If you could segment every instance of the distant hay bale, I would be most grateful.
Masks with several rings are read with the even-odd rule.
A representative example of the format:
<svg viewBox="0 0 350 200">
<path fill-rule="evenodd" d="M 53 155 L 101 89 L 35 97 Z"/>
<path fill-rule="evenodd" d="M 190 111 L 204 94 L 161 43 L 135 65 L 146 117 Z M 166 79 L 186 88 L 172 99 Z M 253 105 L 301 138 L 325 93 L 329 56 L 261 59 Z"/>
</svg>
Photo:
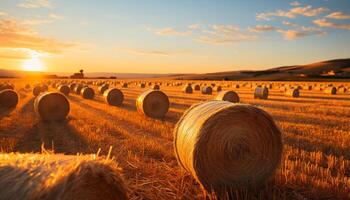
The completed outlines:
<svg viewBox="0 0 350 200">
<path fill-rule="evenodd" d="M 305 85 L 304 87 L 303 85 L 303 90 L 312 90 L 312 86 L 310 85 Z"/>
<path fill-rule="evenodd" d="M 108 104 L 112 106 L 120 106 L 122 105 L 124 100 L 124 96 L 121 90 L 115 88 L 111 88 L 111 89 L 106 90 L 103 95 L 106 102 Z"/>
<path fill-rule="evenodd" d="M 42 84 L 41 87 L 42 92 L 44 92 L 48 91 L 49 87 L 45 84 Z"/>
<path fill-rule="evenodd" d="M 205 87 L 202 87 L 201 93 L 204 94 L 211 95 L 212 93 L 212 87 L 208 86 L 203 86 Z"/>
<path fill-rule="evenodd" d="M 69 86 L 71 91 L 75 91 L 74 90 L 77 84 L 75 83 L 71 83 Z"/>
<path fill-rule="evenodd" d="M 137 98 L 136 105 L 138 112 L 152 118 L 162 118 L 165 116 L 169 109 L 169 100 L 167 95 L 161 91 L 157 90 L 149 90 L 143 93 Z"/>
<path fill-rule="evenodd" d="M 240 99 L 237 93 L 233 91 L 222 91 L 220 92 L 219 92 L 215 99 L 217 100 L 226 101 L 234 103 L 238 103 L 240 100 Z"/>
<path fill-rule="evenodd" d="M 215 91 L 218 92 L 222 91 L 222 87 L 221 86 L 217 86 L 216 88 L 215 86 Z"/>
<path fill-rule="evenodd" d="M 160 90 L 160 86 L 156 84 L 152 86 L 152 89 L 155 90 Z"/>
<path fill-rule="evenodd" d="M 39 94 L 43 92 L 42 89 L 40 85 L 38 85 L 34 87 L 33 90 L 33 94 L 35 97 L 39 95 Z"/>
<path fill-rule="evenodd" d="M 139 84 L 140 88 L 145 88 L 146 85 L 144 83 L 140 83 L 142 84 Z"/>
<path fill-rule="evenodd" d="M 30 84 L 26 84 L 25 87 L 25 89 L 30 89 L 31 88 Z"/>
<path fill-rule="evenodd" d="M 65 119 L 68 115 L 70 111 L 70 104 L 68 100 L 63 94 L 56 92 L 47 92 L 41 94 L 35 99 L 34 104 L 34 109 L 36 113 L 40 116 L 43 121 L 61 121 Z"/>
<path fill-rule="evenodd" d="M 95 92 L 92 88 L 88 87 L 85 87 L 81 90 L 81 94 L 84 99 L 93 99 L 95 96 Z"/>
<path fill-rule="evenodd" d="M 233 88 L 238 89 L 240 88 L 240 85 L 239 84 L 235 84 L 233 87 Z"/>
<path fill-rule="evenodd" d="M 300 94 L 299 89 L 295 88 L 292 88 L 288 89 L 285 93 L 285 95 L 289 97 L 293 97 L 296 98 L 300 96 Z"/>
<path fill-rule="evenodd" d="M 174 131 L 174 146 L 177 159 L 180 165 L 194 176 L 194 177 L 202 186 L 208 192 L 214 192 L 219 195 L 230 189 L 251 188 L 258 187 L 271 177 L 280 163 L 281 159 L 283 144 L 282 146 L 281 132 L 270 115 L 266 112 L 254 106 L 242 104 L 235 104 L 224 101 L 209 101 L 192 106 L 189 110 L 187 110 L 176 125 Z"/>
<path fill-rule="evenodd" d="M 343 93 L 343 94 L 347 92 L 347 88 L 345 87 L 339 87 L 338 90 L 339 93 Z"/>
<path fill-rule="evenodd" d="M 105 84 L 101 85 L 98 89 L 98 90 L 100 94 L 104 94 L 105 91 L 109 89 L 109 85 L 108 84 Z"/>
<path fill-rule="evenodd" d="M 62 85 L 58 86 L 58 91 L 59 91 L 65 95 L 68 96 L 70 92 L 70 90 L 69 86 L 65 85 Z"/>
<path fill-rule="evenodd" d="M 82 90 L 84 87 L 85 86 L 81 84 L 77 84 L 74 89 L 74 92 L 79 95 L 80 95 Z"/>
<path fill-rule="evenodd" d="M 1 91 L 0 92 L 0 107 L 3 108 L 12 108 L 16 107 L 19 101 L 19 97 L 17 93 L 14 90 L 10 89 L 6 89 Z"/>
<path fill-rule="evenodd" d="M 196 91 L 200 91 L 200 87 L 201 89 L 200 85 L 196 84 L 195 86 L 194 84 L 194 90 Z"/>
<path fill-rule="evenodd" d="M 328 87 L 323 91 L 327 94 L 335 95 L 337 92 L 337 91 L 336 87 Z"/>
<path fill-rule="evenodd" d="M 127 88 L 128 86 L 128 84 L 127 83 L 123 83 L 122 86 L 123 88 Z"/>
<path fill-rule="evenodd" d="M 7 154 L 2 153 L 0 156 L 0 189 L 1 199 L 14 200 L 22 200 L 27 199 L 31 200 L 38 199 L 86 200 L 84 199 L 95 200 L 101 199 L 108 200 L 121 200 L 128 199 L 127 194 L 127 190 L 123 182 L 122 173 L 118 164 L 113 161 L 95 157 L 94 155 L 78 156 L 72 156 L 57 154 L 17 154 L 13 153 Z"/>
<path fill-rule="evenodd" d="M 193 90 L 191 85 L 185 85 L 182 90 L 184 93 L 188 93 L 189 94 L 193 93 Z"/>
<path fill-rule="evenodd" d="M 263 87 L 259 86 L 255 88 L 254 93 L 254 98 L 257 99 L 267 99 L 269 94 L 269 91 L 267 87 Z"/>
</svg>

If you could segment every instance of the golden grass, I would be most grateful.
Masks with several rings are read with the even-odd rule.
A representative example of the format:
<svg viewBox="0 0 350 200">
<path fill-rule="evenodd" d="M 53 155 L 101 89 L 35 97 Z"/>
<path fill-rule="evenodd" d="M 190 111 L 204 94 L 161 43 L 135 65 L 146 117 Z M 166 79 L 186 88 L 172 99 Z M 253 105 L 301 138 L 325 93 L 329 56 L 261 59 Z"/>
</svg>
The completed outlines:
<svg viewBox="0 0 350 200">
<path fill-rule="evenodd" d="M 137 113 L 135 105 L 136 98 L 144 91 L 152 87 L 140 88 L 138 84 L 129 84 L 133 81 L 128 79 L 128 88 L 117 85 L 122 91 L 125 97 L 123 106 L 119 107 L 110 106 L 105 103 L 102 95 L 96 95 L 95 100 L 84 100 L 80 95 L 72 94 L 68 97 L 71 104 L 71 112 L 66 122 L 43 123 L 35 114 L 33 108 L 33 96 L 31 90 L 22 89 L 28 81 L 22 80 L 12 80 L 20 97 L 20 101 L 16 109 L 0 112 L 0 149 L 5 152 L 40 152 L 42 142 L 49 149 L 53 148 L 57 153 L 73 154 L 80 153 L 88 154 L 94 153 L 101 147 L 101 154 L 107 154 L 109 147 L 114 146 L 111 155 L 115 158 L 123 169 L 128 186 L 131 190 L 130 197 L 136 199 L 200 199 L 205 197 L 196 181 L 178 165 L 173 148 L 173 128 L 181 116 L 192 104 L 214 98 L 218 94 L 215 90 L 212 95 L 205 95 L 198 91 L 188 94 L 182 92 L 183 85 L 178 85 L 179 81 L 168 81 L 178 86 L 162 84 L 160 89 L 169 96 L 170 104 L 169 111 L 164 119 L 151 119 Z M 233 90 L 238 93 L 241 102 L 258 106 L 271 114 L 283 132 L 284 148 L 282 163 L 272 180 L 259 191 L 252 192 L 242 191 L 235 192 L 235 198 L 240 199 L 350 199 L 350 93 L 330 95 L 320 90 L 300 90 L 300 98 L 288 97 L 274 85 L 269 90 L 269 98 L 265 100 L 253 99 L 253 89 L 243 86 L 241 81 L 233 84 L 227 83 L 221 84 L 224 90 Z M 240 88 L 227 87 L 227 84 L 233 85 L 240 84 Z M 286 85 L 297 85 L 297 83 L 285 82 Z M 260 84 L 265 83 L 250 83 L 246 86 Z M 97 93 L 97 86 L 90 85 Z M 313 86 L 318 83 L 309 83 Z"/>
</svg>

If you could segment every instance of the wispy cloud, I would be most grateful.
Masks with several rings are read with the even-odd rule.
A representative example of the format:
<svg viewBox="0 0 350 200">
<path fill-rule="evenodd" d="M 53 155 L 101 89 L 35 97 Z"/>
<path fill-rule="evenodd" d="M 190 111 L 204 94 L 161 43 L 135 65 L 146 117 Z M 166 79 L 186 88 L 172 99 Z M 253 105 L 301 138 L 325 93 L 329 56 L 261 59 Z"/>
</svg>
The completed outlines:
<svg viewBox="0 0 350 200">
<path fill-rule="evenodd" d="M 287 21 L 283 21 L 282 24 L 286 26 L 297 27 L 298 25 L 294 23 Z"/>
<path fill-rule="evenodd" d="M 336 23 L 329 21 L 325 19 L 317 19 L 312 22 L 320 27 L 332 28 L 337 29 L 350 30 L 350 24 L 346 24 Z"/>
<path fill-rule="evenodd" d="M 18 7 L 27 8 L 37 8 L 50 7 L 51 5 L 49 0 L 24 0 L 22 3 L 18 4 Z"/>
<path fill-rule="evenodd" d="M 39 25 L 51 23 L 52 21 L 45 19 L 29 19 L 21 21 L 21 24 L 24 25 L 34 26 L 35 25 Z"/>
<path fill-rule="evenodd" d="M 350 15 L 345 14 L 342 12 L 334 12 L 326 16 L 326 18 L 335 19 L 339 19 L 341 20 L 346 19 L 350 19 Z"/>
<path fill-rule="evenodd" d="M 55 54 L 60 53 L 64 50 L 71 47 L 75 45 L 75 44 L 67 42 L 63 42 L 56 39 L 42 36 L 33 30 L 28 28 L 21 23 L 15 20 L 10 20 L 4 19 L 0 21 L 0 48 L 19 48 L 26 49 Z"/>
<path fill-rule="evenodd" d="M 9 13 L 3 12 L 0 11 L 0 17 L 3 16 L 7 16 L 8 14 Z"/>
<path fill-rule="evenodd" d="M 28 59 L 30 57 L 30 53 L 29 51 L 24 49 L 10 48 L 0 48 L 0 59 L 8 59 L 21 60 Z"/>
<path fill-rule="evenodd" d="M 190 26 L 189 24 L 189 29 L 196 30 L 200 29 L 202 27 L 201 24 L 191 24 Z"/>
<path fill-rule="evenodd" d="M 310 5 L 303 7 L 294 7 L 286 11 L 284 10 L 278 10 L 274 12 L 260 13 L 256 15 L 256 19 L 259 20 L 263 20 L 268 21 L 273 19 L 273 17 L 281 17 L 292 18 L 296 18 L 297 15 L 301 15 L 307 17 L 313 17 L 326 12 L 330 10 L 329 9 L 324 7 L 314 8 Z"/>
<path fill-rule="evenodd" d="M 300 6 L 301 4 L 301 3 L 297 1 L 294 1 L 289 4 L 292 6 Z"/>
<path fill-rule="evenodd" d="M 293 29 L 287 30 L 278 30 L 278 32 L 279 32 L 283 35 L 286 40 L 293 40 L 305 37 L 314 35 L 321 36 L 327 34 L 326 32 L 318 28 L 312 27 L 305 27 L 303 26 L 298 29 L 292 30 Z"/>
<path fill-rule="evenodd" d="M 167 28 L 159 29 L 147 28 L 148 31 L 152 32 L 157 35 L 164 36 L 188 36 L 192 34 L 192 32 L 190 31 L 179 31 L 174 29 L 174 28 L 169 27 Z"/>
<path fill-rule="evenodd" d="M 149 50 L 131 49 L 119 49 L 119 51 L 128 52 L 126 53 L 137 55 L 154 56 L 172 56 L 186 54 L 190 54 L 191 52 L 192 51 L 183 50 L 179 51 L 175 51 L 159 50 Z"/>
<path fill-rule="evenodd" d="M 251 32 L 259 33 L 260 32 L 274 31 L 279 30 L 279 28 L 271 25 L 257 25 L 254 27 L 250 27 L 248 30 Z"/>
<path fill-rule="evenodd" d="M 204 35 L 201 35 L 199 38 L 195 39 L 195 41 L 203 43 L 215 45 L 230 44 L 238 42 L 256 40 L 257 36 L 253 34 L 252 34 L 248 31 L 242 30 L 238 27 L 233 25 L 213 25 L 209 28 L 211 29 L 205 30 L 203 31 Z"/>
<path fill-rule="evenodd" d="M 49 18 L 56 20 L 59 20 L 64 19 L 64 16 L 52 13 L 50 15 L 49 13 Z"/>
</svg>

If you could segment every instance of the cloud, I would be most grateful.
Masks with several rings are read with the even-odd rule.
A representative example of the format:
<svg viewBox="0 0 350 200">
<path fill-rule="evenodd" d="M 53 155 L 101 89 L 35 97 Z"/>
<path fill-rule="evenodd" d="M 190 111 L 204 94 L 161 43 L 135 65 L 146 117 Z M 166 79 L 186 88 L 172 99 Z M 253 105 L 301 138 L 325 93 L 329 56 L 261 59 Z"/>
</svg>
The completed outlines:
<svg viewBox="0 0 350 200">
<path fill-rule="evenodd" d="M 157 29 L 147 28 L 147 30 L 152 32 L 158 35 L 163 36 L 188 36 L 192 34 L 192 32 L 190 31 L 178 31 L 173 28 L 169 27 L 170 28 Z"/>
<path fill-rule="evenodd" d="M 0 17 L 3 16 L 7 16 L 8 14 L 9 13 L 3 12 L 0 11 Z"/>
<path fill-rule="evenodd" d="M 51 13 L 50 15 L 49 13 L 49 18 L 56 20 L 59 20 L 64 19 L 64 16 L 56 14 Z"/>
<path fill-rule="evenodd" d="M 295 30 L 289 29 L 291 30 L 278 30 L 278 32 L 279 32 L 283 35 L 286 40 L 293 40 L 305 37 L 314 35 L 321 36 L 326 34 L 326 32 L 318 28 L 310 27 L 304 27 L 304 26 L 299 29 Z"/>
<path fill-rule="evenodd" d="M 326 16 L 326 18 L 335 19 L 339 19 L 343 20 L 344 19 L 350 19 L 350 15 L 345 14 L 342 12 L 334 12 Z"/>
<path fill-rule="evenodd" d="M 325 19 L 317 19 L 312 22 L 320 27 L 322 27 L 338 29 L 350 30 L 350 24 L 346 24 L 334 23 L 329 21 Z"/>
<path fill-rule="evenodd" d="M 274 12 L 261 13 L 256 15 L 256 19 L 259 20 L 263 20 L 268 21 L 273 19 L 273 17 L 281 17 L 292 18 L 296 18 L 297 15 L 301 15 L 307 17 L 313 17 L 328 11 L 330 10 L 327 8 L 320 7 L 318 8 L 312 8 L 311 4 L 307 6 L 303 7 L 294 7 L 287 11 L 282 10 L 278 10 Z"/>
<path fill-rule="evenodd" d="M 52 22 L 52 21 L 44 19 L 27 19 L 29 20 L 25 20 L 21 21 L 21 24 L 24 25 L 32 26 L 36 25 L 47 24 Z"/>
<path fill-rule="evenodd" d="M 201 27 L 201 25 L 199 24 L 191 24 L 193 25 L 189 25 L 189 29 L 196 30 L 200 29 Z"/>
<path fill-rule="evenodd" d="M 31 56 L 29 56 L 30 52 L 28 50 L 12 48 L 0 48 L 0 59 L 7 59 L 22 60 L 27 59 Z"/>
<path fill-rule="evenodd" d="M 247 31 L 244 31 L 240 29 L 240 28 L 233 25 L 212 25 L 209 30 L 205 30 L 203 31 L 204 35 L 201 35 L 199 38 L 195 39 L 195 41 L 203 43 L 215 45 L 230 44 L 238 42 L 256 40 L 257 36 L 252 34 Z"/>
<path fill-rule="evenodd" d="M 4 19 L 0 21 L 0 48 L 17 48 L 26 49 L 55 54 L 60 53 L 64 50 L 76 45 L 72 43 L 63 42 L 53 38 L 50 38 L 38 35 L 35 31 L 24 26 L 22 23 L 15 20 L 10 20 Z"/>
<path fill-rule="evenodd" d="M 23 0 L 25 1 L 21 3 L 17 5 L 19 6 L 17 7 L 28 8 L 37 8 L 50 7 L 51 5 L 49 0 Z"/>
<path fill-rule="evenodd" d="M 297 1 L 294 1 L 289 4 L 292 6 L 300 6 L 301 4 L 301 3 Z"/>
<path fill-rule="evenodd" d="M 184 50 L 180 51 L 170 51 L 152 50 L 147 50 L 129 49 L 121 49 L 121 51 L 128 52 L 126 53 L 137 55 L 157 56 L 172 56 L 177 55 L 188 54 L 192 52 Z"/>
<path fill-rule="evenodd" d="M 283 21 L 282 24 L 286 26 L 297 27 L 298 25 L 299 24 L 292 23 L 288 21 Z"/>
<path fill-rule="evenodd" d="M 251 32 L 257 32 L 255 33 L 270 31 L 274 31 L 279 30 L 279 28 L 271 25 L 255 25 L 257 26 L 247 29 Z"/>
</svg>

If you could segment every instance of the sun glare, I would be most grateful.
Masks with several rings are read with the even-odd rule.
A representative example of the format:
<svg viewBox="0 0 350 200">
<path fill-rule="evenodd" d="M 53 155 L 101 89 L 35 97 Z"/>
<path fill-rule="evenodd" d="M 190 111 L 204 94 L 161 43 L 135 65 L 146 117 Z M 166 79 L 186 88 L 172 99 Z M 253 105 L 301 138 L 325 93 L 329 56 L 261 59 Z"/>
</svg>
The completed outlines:
<svg viewBox="0 0 350 200">
<path fill-rule="evenodd" d="M 44 71 L 45 69 L 45 67 L 42 62 L 38 57 L 32 57 L 31 59 L 25 60 L 22 66 L 22 69 L 25 71 Z"/>
</svg>

